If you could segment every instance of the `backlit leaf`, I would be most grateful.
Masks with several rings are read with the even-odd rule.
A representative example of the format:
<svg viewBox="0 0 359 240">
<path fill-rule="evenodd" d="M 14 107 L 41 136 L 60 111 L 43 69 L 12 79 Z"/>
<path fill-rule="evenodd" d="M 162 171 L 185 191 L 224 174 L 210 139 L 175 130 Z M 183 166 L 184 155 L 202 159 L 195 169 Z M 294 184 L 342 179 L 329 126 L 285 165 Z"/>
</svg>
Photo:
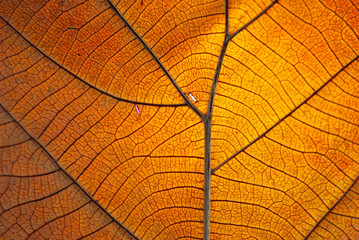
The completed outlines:
<svg viewBox="0 0 359 240">
<path fill-rule="evenodd" d="M 297 239 L 359 239 L 359 161 L 359 1 L 204 1 L 179 1 L 146 0 L 130 1 L 90 0 L 86 1 L 44 0 L 20 1 L 2 0 L 0 7 L 0 238 L 5 239 Z"/>
</svg>

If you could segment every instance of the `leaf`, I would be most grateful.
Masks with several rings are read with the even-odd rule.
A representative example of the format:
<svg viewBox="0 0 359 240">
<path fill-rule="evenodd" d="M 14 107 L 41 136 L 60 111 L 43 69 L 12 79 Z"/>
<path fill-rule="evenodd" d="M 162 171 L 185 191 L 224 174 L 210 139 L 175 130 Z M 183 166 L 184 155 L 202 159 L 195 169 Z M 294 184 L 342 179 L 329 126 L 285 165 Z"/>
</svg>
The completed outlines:
<svg viewBox="0 0 359 240">
<path fill-rule="evenodd" d="M 0 239 L 181 239 L 355 239 L 359 238 L 358 176 L 359 142 L 358 134 L 359 92 L 359 2 L 353 1 L 189 1 L 94 1 L 0 1 L 0 182 Z"/>
</svg>

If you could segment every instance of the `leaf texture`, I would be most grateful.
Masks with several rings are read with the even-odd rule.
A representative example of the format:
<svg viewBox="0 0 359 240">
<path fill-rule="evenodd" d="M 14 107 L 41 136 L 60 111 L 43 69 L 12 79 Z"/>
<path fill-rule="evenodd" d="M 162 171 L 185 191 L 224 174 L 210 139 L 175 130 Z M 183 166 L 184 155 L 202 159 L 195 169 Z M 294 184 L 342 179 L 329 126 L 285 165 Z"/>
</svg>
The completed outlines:
<svg viewBox="0 0 359 240">
<path fill-rule="evenodd" d="M 68 1 L 3 1 L 0 6 L 0 238 L 11 239 L 353 239 L 359 238 L 359 200 L 358 196 L 359 161 L 359 60 L 359 2 L 353 1 L 190 1 L 112 1 L 108 0 Z"/>
<path fill-rule="evenodd" d="M 97 238 L 109 237 L 124 239 L 133 239 L 130 232 L 108 216 L 84 191 L 81 187 L 58 166 L 52 156 L 48 154 L 44 148 L 26 132 L 22 128 L 1 106 L 0 112 L 1 116 L 1 147 L 2 159 L 1 194 L 2 198 L 1 215 L 1 224 L 2 239 L 33 239 L 68 238 L 73 239 L 90 236 Z"/>
</svg>

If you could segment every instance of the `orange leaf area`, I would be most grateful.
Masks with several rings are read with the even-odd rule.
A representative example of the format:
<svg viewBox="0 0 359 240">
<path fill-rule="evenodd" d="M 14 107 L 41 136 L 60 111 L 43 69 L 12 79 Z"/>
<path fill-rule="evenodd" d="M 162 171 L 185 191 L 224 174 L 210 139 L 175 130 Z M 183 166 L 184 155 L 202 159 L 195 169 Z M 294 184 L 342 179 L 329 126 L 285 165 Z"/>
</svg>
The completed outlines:
<svg viewBox="0 0 359 240">
<path fill-rule="evenodd" d="M 98 0 L 41 0 L 13 1 L 0 1 L 0 239 L 292 239 L 359 239 L 359 32 L 359 1 L 264 1 L 226 1 Z"/>
<path fill-rule="evenodd" d="M 98 239 L 109 237 L 121 239 L 132 239 L 129 233 L 124 230 L 103 211 L 61 170 L 49 154 L 11 118 L 9 114 L 1 106 L 0 111 L 0 126 L 1 170 L 0 185 L 1 203 L 0 230 L 2 239 L 39 239 L 62 238 L 76 239 L 88 235 Z"/>
</svg>

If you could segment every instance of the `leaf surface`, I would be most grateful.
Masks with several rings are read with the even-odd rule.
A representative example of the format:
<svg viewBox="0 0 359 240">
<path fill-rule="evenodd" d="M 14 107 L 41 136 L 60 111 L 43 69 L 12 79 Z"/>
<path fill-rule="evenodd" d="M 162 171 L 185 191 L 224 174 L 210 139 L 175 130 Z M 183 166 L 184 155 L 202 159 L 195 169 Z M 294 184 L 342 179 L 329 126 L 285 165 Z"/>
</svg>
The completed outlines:
<svg viewBox="0 0 359 240">
<path fill-rule="evenodd" d="M 0 167 L 0 237 L 6 239 L 244 239 L 355 239 L 359 237 L 358 178 L 359 74 L 359 3 L 354 1 L 190 1 L 100 1 L 0 1 L 0 132 L 1 138 Z"/>
</svg>

